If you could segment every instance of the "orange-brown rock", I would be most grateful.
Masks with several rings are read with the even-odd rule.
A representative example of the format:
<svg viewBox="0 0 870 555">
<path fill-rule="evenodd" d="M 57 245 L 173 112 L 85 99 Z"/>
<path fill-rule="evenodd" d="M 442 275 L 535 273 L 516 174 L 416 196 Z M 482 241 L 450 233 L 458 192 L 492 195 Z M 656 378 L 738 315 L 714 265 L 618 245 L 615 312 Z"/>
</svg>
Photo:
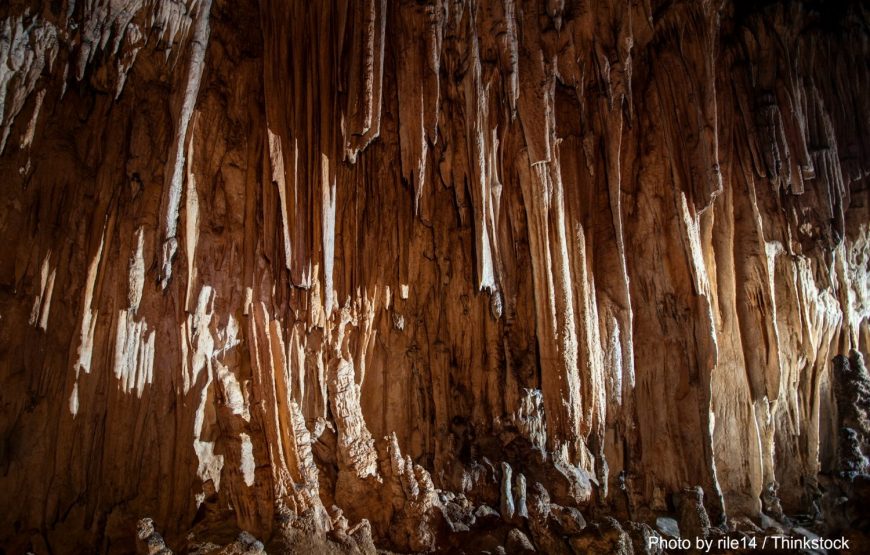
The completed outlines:
<svg viewBox="0 0 870 555">
<path fill-rule="evenodd" d="M 841 534 L 868 542 L 865 506 L 870 440 L 866 359 L 870 331 L 870 14 L 864 2 L 705 0 L 88 0 L 6 0 L 0 11 L 0 553 L 202 553 L 431 551 L 497 552 L 648 551 L 659 530 L 688 537 L 793 529 L 795 514 L 812 515 L 798 533 Z"/>
</svg>

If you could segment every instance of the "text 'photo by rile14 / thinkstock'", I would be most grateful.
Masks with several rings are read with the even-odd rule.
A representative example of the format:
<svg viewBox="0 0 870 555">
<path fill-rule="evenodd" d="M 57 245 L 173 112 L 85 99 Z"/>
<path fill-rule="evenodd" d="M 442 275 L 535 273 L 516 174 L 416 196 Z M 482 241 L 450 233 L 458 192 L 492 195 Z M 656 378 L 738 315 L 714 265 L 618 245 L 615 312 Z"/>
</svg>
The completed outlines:
<svg viewBox="0 0 870 555">
<path fill-rule="evenodd" d="M 0 555 L 515 554 L 870 554 L 870 4 L 855 0 L 0 0 Z"/>
</svg>

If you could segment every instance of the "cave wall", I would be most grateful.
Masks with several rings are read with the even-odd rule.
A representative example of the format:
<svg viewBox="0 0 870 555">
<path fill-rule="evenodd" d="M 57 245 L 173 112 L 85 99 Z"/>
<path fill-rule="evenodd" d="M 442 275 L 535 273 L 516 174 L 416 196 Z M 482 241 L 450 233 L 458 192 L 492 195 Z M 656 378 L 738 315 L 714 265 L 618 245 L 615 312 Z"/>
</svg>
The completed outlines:
<svg viewBox="0 0 870 555">
<path fill-rule="evenodd" d="M 327 529 L 333 504 L 399 549 L 425 549 L 434 541 L 424 525 L 440 490 L 498 505 L 501 463 L 543 485 L 559 503 L 635 517 L 673 509 L 672 494 L 700 485 L 712 518 L 806 509 L 817 494 L 817 475 L 832 469 L 837 450 L 830 360 L 851 350 L 867 352 L 870 313 L 868 12 L 860 2 L 743 2 L 456 0 L 412 1 L 13 0 L 0 7 L 0 487 L 0 539 L 12 546 L 37 541 L 63 553 L 89 546 L 123 550 L 137 517 L 152 516 L 168 538 L 179 538 L 196 523 L 223 522 L 268 538 L 281 521 L 305 515 Z"/>
</svg>

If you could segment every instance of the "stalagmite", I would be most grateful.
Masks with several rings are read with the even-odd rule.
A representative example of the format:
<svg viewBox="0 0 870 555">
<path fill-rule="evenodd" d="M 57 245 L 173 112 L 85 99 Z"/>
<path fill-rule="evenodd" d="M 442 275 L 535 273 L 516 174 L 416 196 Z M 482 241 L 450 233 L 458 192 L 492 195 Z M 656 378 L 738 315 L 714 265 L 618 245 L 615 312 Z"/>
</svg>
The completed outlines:
<svg viewBox="0 0 870 555">
<path fill-rule="evenodd" d="M 870 338 L 870 15 L 866 2 L 659 0 L 146 0 L 15 0 L 0 4 L 0 542 L 0 553 L 373 553 L 378 552 L 663 553 L 661 540 L 762 540 L 773 535 L 848 539 L 854 552 L 870 551 L 865 505 L 870 483 L 870 383 L 865 366 Z"/>
</svg>

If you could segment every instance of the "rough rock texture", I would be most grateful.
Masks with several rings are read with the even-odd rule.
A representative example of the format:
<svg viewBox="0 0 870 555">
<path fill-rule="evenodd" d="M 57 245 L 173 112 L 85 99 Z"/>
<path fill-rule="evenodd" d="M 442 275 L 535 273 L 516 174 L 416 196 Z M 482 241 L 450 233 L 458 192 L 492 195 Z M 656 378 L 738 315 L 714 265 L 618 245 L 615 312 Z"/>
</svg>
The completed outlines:
<svg viewBox="0 0 870 555">
<path fill-rule="evenodd" d="M 323 0 L 10 0 L 0 4 L 0 545 L 7 553 L 156 552 L 374 552 L 375 546 L 400 551 L 641 551 L 660 517 L 677 519 L 683 536 L 723 533 L 740 517 L 776 528 L 798 513 L 852 527 L 867 485 L 867 375 L 860 357 L 870 342 L 870 15 L 864 2 L 704 0 Z"/>
</svg>

